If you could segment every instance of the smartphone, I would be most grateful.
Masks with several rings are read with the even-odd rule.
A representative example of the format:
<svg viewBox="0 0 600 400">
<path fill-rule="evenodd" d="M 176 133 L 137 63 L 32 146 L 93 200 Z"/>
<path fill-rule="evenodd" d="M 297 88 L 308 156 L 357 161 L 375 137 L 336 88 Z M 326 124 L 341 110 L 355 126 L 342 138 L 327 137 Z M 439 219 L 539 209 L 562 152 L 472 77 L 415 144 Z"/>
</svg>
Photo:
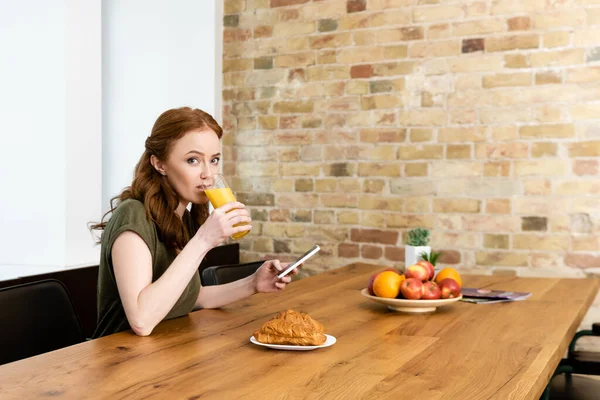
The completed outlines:
<svg viewBox="0 0 600 400">
<path fill-rule="evenodd" d="M 289 265 L 286 269 L 278 274 L 278 279 L 282 278 L 288 274 L 298 266 L 311 257 L 319 251 L 320 251 L 320 247 L 316 244 L 315 246 L 302 255 L 301 257 L 294 262 Z"/>
</svg>

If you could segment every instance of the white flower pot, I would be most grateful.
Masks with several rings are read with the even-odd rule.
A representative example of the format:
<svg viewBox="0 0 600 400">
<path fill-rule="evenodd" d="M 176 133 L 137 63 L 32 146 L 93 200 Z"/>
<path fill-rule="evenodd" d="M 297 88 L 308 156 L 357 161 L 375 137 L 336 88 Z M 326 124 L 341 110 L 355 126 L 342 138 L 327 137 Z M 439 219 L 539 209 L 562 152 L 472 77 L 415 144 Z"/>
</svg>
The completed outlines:
<svg viewBox="0 0 600 400">
<path fill-rule="evenodd" d="M 416 246 L 405 245 L 405 268 L 416 263 L 422 259 L 421 254 L 426 253 L 429 257 L 432 251 L 430 246 Z"/>
</svg>

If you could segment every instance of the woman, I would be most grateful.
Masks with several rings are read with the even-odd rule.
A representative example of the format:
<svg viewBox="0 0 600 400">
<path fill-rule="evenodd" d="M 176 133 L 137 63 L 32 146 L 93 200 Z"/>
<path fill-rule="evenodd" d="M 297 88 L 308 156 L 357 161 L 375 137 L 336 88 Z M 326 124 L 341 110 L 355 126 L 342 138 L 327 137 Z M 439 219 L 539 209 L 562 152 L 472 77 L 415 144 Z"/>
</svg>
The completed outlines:
<svg viewBox="0 0 600 400">
<path fill-rule="evenodd" d="M 141 336 L 149 335 L 157 324 L 163 320 L 183 316 L 195 309 L 220 307 L 259 292 L 274 292 L 282 290 L 292 279 L 288 276 L 278 280 L 277 273 L 285 267 L 277 260 L 267 261 L 251 276 L 225 285 L 201 287 L 198 266 L 208 251 L 221 243 L 233 234 L 251 229 L 249 213 L 242 203 L 234 202 L 215 209 L 209 216 L 207 195 L 203 191 L 211 175 L 219 172 L 221 128 L 210 115 L 200 110 L 186 107 L 167 111 L 160 115 L 145 143 L 145 150 L 136 167 L 132 185 L 111 201 L 111 209 L 93 229 L 103 230 L 98 285 L 98 324 L 94 338 L 129 329 Z M 110 212 L 111 216 L 108 222 L 103 221 Z M 240 221 L 248 224 L 235 227 Z M 114 208 L 113 200 L 118 200 L 118 205 Z M 186 209 L 191 202 L 191 212 Z"/>
</svg>

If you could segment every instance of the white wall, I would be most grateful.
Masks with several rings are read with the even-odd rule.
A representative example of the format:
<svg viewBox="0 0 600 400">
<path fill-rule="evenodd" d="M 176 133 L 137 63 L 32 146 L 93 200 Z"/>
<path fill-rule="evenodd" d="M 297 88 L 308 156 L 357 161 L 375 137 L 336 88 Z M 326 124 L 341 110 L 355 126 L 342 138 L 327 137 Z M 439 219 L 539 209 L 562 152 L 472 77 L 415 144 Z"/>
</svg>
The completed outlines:
<svg viewBox="0 0 600 400">
<path fill-rule="evenodd" d="M 144 140 L 157 116 L 166 109 L 186 105 L 202 108 L 220 120 L 222 9 L 219 0 L 178 0 L 167 3 L 163 1 L 69 0 L 0 0 L 0 51 L 3 56 L 0 66 L 0 147 L 2 154 L 0 161 L 0 280 L 96 263 L 100 253 L 87 228 L 87 222 L 100 219 L 109 199 L 130 183 L 134 166 L 142 152 Z"/>
<path fill-rule="evenodd" d="M 103 124 L 104 128 L 103 157 L 104 172 L 103 179 L 103 208 L 107 211 L 109 199 L 118 194 L 132 182 L 134 168 L 144 149 L 144 142 L 158 116 L 168 109 L 183 106 L 202 108 L 220 121 L 221 97 L 221 51 L 222 13 L 219 0 L 176 0 L 167 2 L 162 0 L 104 0 L 103 5 Z"/>
<path fill-rule="evenodd" d="M 98 124 L 101 110 L 98 93 L 93 100 L 86 93 L 91 88 L 100 89 L 100 68 L 89 68 L 90 63 L 98 64 L 100 52 L 99 0 L 90 1 L 76 7 L 77 0 L 31 0 L 18 2 L 3 0 L 0 4 L 0 50 L 4 58 L 0 66 L 0 119 L 2 123 L 2 155 L 0 162 L 0 177 L 3 189 L 0 198 L 0 277 L 11 277 L 16 273 L 38 273 L 88 262 L 97 258 L 97 252 L 84 225 L 93 214 L 101 211 L 101 202 L 94 199 L 93 183 L 100 184 L 100 169 L 95 161 L 100 157 L 99 141 L 89 142 L 89 138 L 98 138 L 101 132 Z"/>
</svg>

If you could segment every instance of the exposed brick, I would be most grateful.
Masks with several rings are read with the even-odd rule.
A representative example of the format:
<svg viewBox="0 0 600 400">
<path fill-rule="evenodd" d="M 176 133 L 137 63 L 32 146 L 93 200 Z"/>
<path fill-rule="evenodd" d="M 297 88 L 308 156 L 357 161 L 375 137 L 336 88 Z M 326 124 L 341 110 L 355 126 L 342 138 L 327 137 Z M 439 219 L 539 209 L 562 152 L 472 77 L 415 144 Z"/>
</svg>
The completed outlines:
<svg viewBox="0 0 600 400">
<path fill-rule="evenodd" d="M 494 251 L 480 251 L 476 253 L 476 265 L 493 266 L 507 266 L 524 267 L 528 265 L 528 253 L 518 253 Z"/>
<path fill-rule="evenodd" d="M 527 55 L 521 54 L 508 54 L 504 57 L 505 65 L 508 68 L 525 68 L 530 66 L 530 62 Z"/>
<path fill-rule="evenodd" d="M 575 160 L 573 166 L 573 173 L 579 176 L 596 175 L 599 173 L 599 164 L 598 160 Z"/>
<path fill-rule="evenodd" d="M 412 27 L 404 27 L 385 30 L 378 32 L 378 41 L 381 43 L 405 41 L 419 40 L 424 38 L 424 32 L 423 27 L 417 26 Z"/>
<path fill-rule="evenodd" d="M 338 255 L 339 257 L 350 258 L 359 257 L 360 252 L 360 248 L 358 244 L 346 243 L 340 243 L 338 246 Z"/>
<path fill-rule="evenodd" d="M 334 224 L 335 222 L 335 215 L 334 211 L 330 210 L 315 210 L 314 213 L 314 223 L 317 224 Z"/>
<path fill-rule="evenodd" d="M 568 145 L 569 157 L 600 157 L 600 140 L 596 141 L 586 141 L 574 143 Z"/>
<path fill-rule="evenodd" d="M 407 177 L 411 177 L 428 176 L 428 164 L 426 163 L 411 163 L 405 165 L 405 174 Z"/>
<path fill-rule="evenodd" d="M 374 229 L 363 229 L 353 228 L 351 231 L 351 240 L 355 242 L 365 242 L 387 244 L 391 245 L 396 243 L 398 239 L 398 231 L 386 231 Z"/>
<path fill-rule="evenodd" d="M 600 59 L 600 47 L 595 47 L 597 48 L 589 49 L 586 55 L 586 62 L 590 63 L 592 62 L 599 61 Z"/>
<path fill-rule="evenodd" d="M 472 199 L 434 199 L 434 212 L 445 213 L 478 213 L 481 208 L 481 201 Z"/>
<path fill-rule="evenodd" d="M 539 45 L 539 36 L 535 35 L 517 35 L 519 36 L 514 36 L 496 37 L 488 38 L 486 42 L 486 51 L 491 52 L 515 50 L 516 49 L 528 49 L 537 48 Z"/>
<path fill-rule="evenodd" d="M 273 240 L 274 250 L 277 253 L 290 253 L 291 251 L 289 242 L 280 240 Z"/>
<path fill-rule="evenodd" d="M 484 248 L 501 249 L 509 249 L 509 235 L 503 234 L 484 234 Z"/>
<path fill-rule="evenodd" d="M 295 190 L 299 192 L 312 192 L 314 189 L 314 184 L 312 179 L 297 179 L 295 183 Z"/>
<path fill-rule="evenodd" d="M 361 255 L 363 258 L 370 259 L 379 259 L 383 255 L 383 251 L 381 247 L 380 246 L 368 245 L 362 245 L 361 248 Z"/>
<path fill-rule="evenodd" d="M 471 158 L 471 145 L 448 145 L 446 149 L 446 159 L 467 159 Z"/>
<path fill-rule="evenodd" d="M 384 254 L 386 259 L 392 261 L 405 261 L 405 247 L 386 246 Z"/>
<path fill-rule="evenodd" d="M 540 157 L 557 156 L 557 143 L 541 142 L 532 143 L 531 153 L 532 157 Z"/>
<path fill-rule="evenodd" d="M 546 231 L 548 226 L 547 217 L 522 217 L 522 222 L 521 229 L 524 231 Z"/>
<path fill-rule="evenodd" d="M 519 129 L 519 133 L 522 138 L 537 138 L 541 137 L 546 138 L 566 138 L 573 137 L 575 132 L 573 125 L 569 124 L 557 124 L 555 125 L 545 125 L 527 126 L 523 126 Z"/>
<path fill-rule="evenodd" d="M 321 19 L 323 20 L 319 20 L 318 27 L 319 32 L 328 32 L 337 30 L 338 26 L 338 21 L 334 19 Z"/>
<path fill-rule="evenodd" d="M 509 199 L 488 199 L 486 202 L 486 212 L 492 214 L 509 214 L 511 211 L 511 204 Z"/>
<path fill-rule="evenodd" d="M 410 141 L 413 142 L 422 142 L 431 141 L 433 137 L 433 131 L 432 129 L 420 128 L 412 128 L 410 131 Z"/>
<path fill-rule="evenodd" d="M 551 72 L 540 72 L 536 73 L 535 78 L 535 85 L 561 83 L 562 81 L 562 77 L 560 73 L 553 72 L 549 71 Z"/>
<path fill-rule="evenodd" d="M 568 253 L 565 257 L 565 264 L 569 266 L 569 267 L 586 269 L 589 268 L 600 268 L 600 255 L 589 254 L 581 253 Z"/>
<path fill-rule="evenodd" d="M 370 88 L 370 92 L 372 93 L 389 92 L 393 89 L 393 85 L 392 81 L 388 80 L 374 80 L 376 81 L 371 81 L 369 82 Z"/>
<path fill-rule="evenodd" d="M 254 69 L 272 69 L 273 67 L 273 58 L 271 57 L 262 57 L 260 58 L 254 59 Z"/>
<path fill-rule="evenodd" d="M 486 88 L 502 87 L 517 86 L 528 86 L 532 84 L 532 75 L 529 73 L 511 73 L 507 74 L 500 74 L 484 76 L 483 81 L 483 87 Z"/>
<path fill-rule="evenodd" d="M 225 15 L 223 19 L 223 23 L 224 27 L 237 27 L 239 23 L 239 15 Z"/>
<path fill-rule="evenodd" d="M 531 27 L 531 19 L 527 16 L 521 16 L 517 17 L 514 17 L 507 20 L 509 31 L 516 31 L 529 30 Z"/>
<path fill-rule="evenodd" d="M 360 78 L 369 78 L 373 76 L 373 69 L 372 65 L 366 64 L 364 65 L 356 65 L 351 67 L 350 74 L 353 79 Z"/>
<path fill-rule="evenodd" d="M 346 163 L 336 163 L 330 165 L 329 174 L 327 175 L 336 176 L 352 176 L 354 173 L 354 169 L 350 164 Z"/>
<path fill-rule="evenodd" d="M 312 210 L 296 210 L 292 212 L 292 221 L 299 222 L 312 222 Z"/>
<path fill-rule="evenodd" d="M 273 27 L 269 26 L 258 26 L 254 28 L 253 33 L 254 38 L 258 39 L 260 38 L 264 38 L 271 37 L 273 33 Z"/>
<path fill-rule="evenodd" d="M 346 9 L 348 13 L 353 13 L 362 11 L 366 10 L 366 0 L 347 0 L 346 5 Z"/>
<path fill-rule="evenodd" d="M 459 251 L 453 250 L 447 250 L 444 249 L 440 250 L 440 255 L 438 259 L 439 264 L 440 263 L 447 264 L 459 264 L 461 261 L 461 255 Z"/>
<path fill-rule="evenodd" d="M 251 206 L 274 206 L 274 195 L 269 193 L 242 193 L 237 193 L 237 200 L 246 205 Z"/>
<path fill-rule="evenodd" d="M 268 212 L 269 211 L 265 210 L 252 209 L 251 212 L 251 217 L 253 221 L 267 221 L 268 219 Z"/>
<path fill-rule="evenodd" d="M 292 5 L 307 3 L 310 0 L 270 0 L 270 7 L 274 8 Z"/>
<path fill-rule="evenodd" d="M 473 39 L 464 39 L 462 42 L 462 53 L 470 53 L 480 51 L 484 51 L 485 49 L 485 40 L 482 38 L 477 38 Z"/>
<path fill-rule="evenodd" d="M 296 20 L 300 17 L 300 13 L 298 9 L 284 9 L 279 12 L 279 20 L 282 21 L 287 21 Z"/>
</svg>

